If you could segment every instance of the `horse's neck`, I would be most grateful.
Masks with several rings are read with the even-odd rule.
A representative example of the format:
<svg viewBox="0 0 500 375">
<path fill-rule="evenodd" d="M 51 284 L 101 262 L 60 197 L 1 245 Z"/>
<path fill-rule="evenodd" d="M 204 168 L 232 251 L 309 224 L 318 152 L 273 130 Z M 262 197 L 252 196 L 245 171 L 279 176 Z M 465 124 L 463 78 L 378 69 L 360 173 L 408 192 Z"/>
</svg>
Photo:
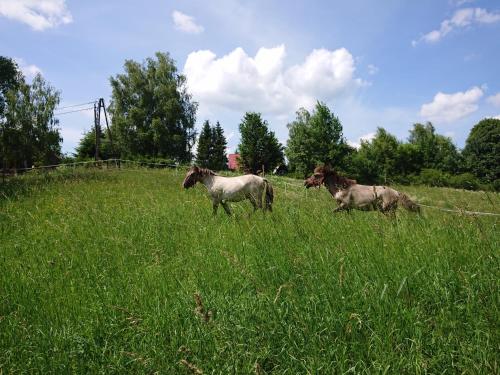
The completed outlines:
<svg viewBox="0 0 500 375">
<path fill-rule="evenodd" d="M 206 188 L 210 191 L 211 191 L 214 183 L 214 178 L 215 180 L 216 176 L 211 174 L 207 174 L 201 179 L 201 183 L 206 186 Z"/>
<path fill-rule="evenodd" d="M 327 176 L 329 177 L 326 177 L 325 182 L 324 180 L 325 185 L 332 196 L 335 197 L 335 195 L 338 191 L 339 190 L 337 186 L 334 183 L 331 176 Z"/>
</svg>

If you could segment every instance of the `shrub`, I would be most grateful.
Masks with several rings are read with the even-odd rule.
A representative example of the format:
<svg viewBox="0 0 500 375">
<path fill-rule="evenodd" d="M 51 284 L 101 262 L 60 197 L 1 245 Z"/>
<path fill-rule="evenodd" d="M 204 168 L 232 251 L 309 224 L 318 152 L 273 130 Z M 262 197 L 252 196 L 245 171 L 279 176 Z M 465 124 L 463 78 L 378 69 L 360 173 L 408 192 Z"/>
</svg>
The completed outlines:
<svg viewBox="0 0 500 375">
<path fill-rule="evenodd" d="M 449 180 L 450 176 L 444 172 L 434 169 L 423 169 L 420 174 L 419 178 L 419 182 L 426 185 L 440 187 L 449 186 Z"/>
<path fill-rule="evenodd" d="M 458 188 L 470 190 L 477 190 L 480 186 L 480 182 L 473 174 L 469 173 L 465 173 L 461 174 L 455 175 L 449 177 L 449 186 L 456 188 Z"/>
</svg>

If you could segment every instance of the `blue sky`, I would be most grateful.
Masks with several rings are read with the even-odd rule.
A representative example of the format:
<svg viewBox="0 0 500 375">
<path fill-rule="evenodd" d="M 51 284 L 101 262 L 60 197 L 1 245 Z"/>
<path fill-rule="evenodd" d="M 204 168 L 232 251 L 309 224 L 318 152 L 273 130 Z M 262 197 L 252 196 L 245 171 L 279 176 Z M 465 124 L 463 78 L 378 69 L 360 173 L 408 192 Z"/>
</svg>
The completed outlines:
<svg viewBox="0 0 500 375">
<path fill-rule="evenodd" d="M 111 94 L 109 77 L 122 72 L 124 59 L 142 60 L 158 51 L 169 52 L 188 79 L 189 90 L 199 103 L 198 126 L 205 120 L 220 121 L 229 139 L 229 152 L 238 145 L 238 125 L 245 111 L 260 111 L 284 144 L 288 136 L 286 124 L 294 119 L 295 111 L 302 106 L 310 110 L 316 100 L 325 101 L 341 120 L 346 138 L 355 145 L 360 138 L 369 139 L 379 125 L 404 140 L 414 122 L 432 121 L 440 133 L 449 136 L 461 148 L 472 126 L 484 117 L 500 117 L 500 2 L 475 0 L 371 1 L 188 1 L 141 1 L 0 0 L 0 55 L 16 58 L 28 78 L 38 71 L 62 93 L 61 107 L 86 102 L 103 96 L 108 104 Z M 72 152 L 83 132 L 92 126 L 92 111 L 59 116 L 65 152 Z"/>
</svg>

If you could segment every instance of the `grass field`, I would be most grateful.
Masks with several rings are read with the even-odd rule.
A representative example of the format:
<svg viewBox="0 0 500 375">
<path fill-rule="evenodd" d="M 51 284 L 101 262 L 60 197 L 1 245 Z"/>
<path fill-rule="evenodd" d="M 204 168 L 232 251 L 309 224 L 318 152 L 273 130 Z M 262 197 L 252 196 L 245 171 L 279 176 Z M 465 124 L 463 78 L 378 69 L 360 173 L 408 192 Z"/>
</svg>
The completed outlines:
<svg viewBox="0 0 500 375">
<path fill-rule="evenodd" d="M 252 213 L 249 202 L 232 205 L 235 215 L 229 218 L 222 211 L 214 218 L 203 185 L 187 191 L 181 190 L 182 173 L 163 170 L 74 171 L 51 178 L 21 178 L 15 187 L 5 187 L 0 209 L 0 373 L 157 373 L 161 374 L 186 373 L 256 374 L 275 373 L 357 373 L 435 373 L 499 374 L 500 339 L 499 286 L 499 218 L 469 216 L 427 210 L 420 216 L 399 211 L 395 220 L 375 212 L 331 213 L 335 206 L 325 189 L 308 191 L 283 184 L 287 179 L 275 179 L 275 202 L 273 214 Z M 500 195 L 435 188 L 400 187 L 422 202 L 443 206 L 500 213 Z"/>
</svg>

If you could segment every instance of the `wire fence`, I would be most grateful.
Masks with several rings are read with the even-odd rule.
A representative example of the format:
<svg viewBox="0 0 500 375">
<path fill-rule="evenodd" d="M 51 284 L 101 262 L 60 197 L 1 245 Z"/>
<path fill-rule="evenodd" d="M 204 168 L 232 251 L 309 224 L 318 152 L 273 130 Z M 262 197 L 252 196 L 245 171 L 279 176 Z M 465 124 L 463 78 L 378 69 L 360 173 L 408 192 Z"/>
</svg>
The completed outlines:
<svg viewBox="0 0 500 375">
<path fill-rule="evenodd" d="M 96 167 L 114 167 L 121 170 L 122 165 L 133 164 L 139 167 L 155 167 L 175 169 L 176 173 L 181 168 L 187 167 L 186 165 L 178 164 L 149 162 L 125 159 L 112 158 L 112 159 L 86 161 L 40 166 L 34 166 L 30 168 L 19 168 L 15 170 L 21 172 L 26 172 L 38 170 L 51 170 L 63 167 L 75 167 L 84 165 L 88 165 Z M 422 203 L 417 203 L 422 207 L 437 210 L 444 212 L 466 215 L 479 216 L 492 216 L 496 217 L 500 216 L 500 213 L 473 211 L 461 209 L 452 209 L 424 204 Z M 283 189 L 285 193 L 291 192 L 292 191 L 296 193 L 299 192 L 308 198 L 308 190 L 301 184 L 297 184 L 279 180 L 273 176 L 272 178 L 267 177 L 274 185 Z"/>
<path fill-rule="evenodd" d="M 22 172 L 38 170 L 49 169 L 56 169 L 60 167 L 71 167 L 81 165 L 92 165 L 97 167 L 114 165 L 119 166 L 123 163 L 130 163 L 135 164 L 141 166 L 155 166 L 169 168 L 177 168 L 182 166 L 180 164 L 160 163 L 148 162 L 132 160 L 111 158 L 113 159 L 96 160 L 75 162 L 40 166 L 34 166 L 26 168 L 16 168 L 14 172 Z"/>
</svg>

